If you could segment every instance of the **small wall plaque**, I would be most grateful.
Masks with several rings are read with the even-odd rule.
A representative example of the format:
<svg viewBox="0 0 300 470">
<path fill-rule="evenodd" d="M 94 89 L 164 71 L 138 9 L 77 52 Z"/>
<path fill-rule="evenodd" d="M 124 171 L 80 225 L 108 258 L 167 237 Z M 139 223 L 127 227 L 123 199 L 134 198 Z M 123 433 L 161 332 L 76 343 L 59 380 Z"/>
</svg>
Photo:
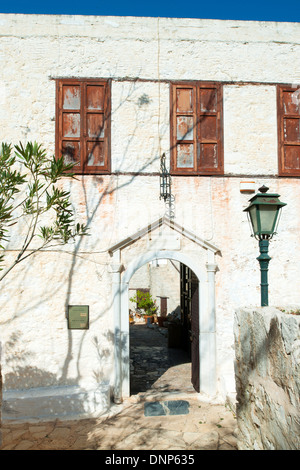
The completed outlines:
<svg viewBox="0 0 300 470">
<path fill-rule="evenodd" d="M 69 305 L 68 308 L 68 329 L 88 329 L 89 327 L 89 306 L 83 305 L 78 305 L 74 306 Z"/>
<path fill-rule="evenodd" d="M 251 193 L 255 192 L 255 188 L 256 184 L 254 181 L 243 181 L 241 182 L 240 183 L 240 192 L 243 193 Z"/>
</svg>

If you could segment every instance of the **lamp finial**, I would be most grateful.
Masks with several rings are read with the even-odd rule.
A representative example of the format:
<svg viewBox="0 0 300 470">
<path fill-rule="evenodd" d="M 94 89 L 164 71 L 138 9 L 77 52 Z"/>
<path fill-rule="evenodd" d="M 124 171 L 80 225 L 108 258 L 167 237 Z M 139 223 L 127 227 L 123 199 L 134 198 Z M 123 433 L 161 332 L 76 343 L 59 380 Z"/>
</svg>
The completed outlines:
<svg viewBox="0 0 300 470">
<path fill-rule="evenodd" d="M 264 185 L 260 188 L 259 187 L 259 191 L 262 193 L 265 193 L 270 189 Z"/>
</svg>

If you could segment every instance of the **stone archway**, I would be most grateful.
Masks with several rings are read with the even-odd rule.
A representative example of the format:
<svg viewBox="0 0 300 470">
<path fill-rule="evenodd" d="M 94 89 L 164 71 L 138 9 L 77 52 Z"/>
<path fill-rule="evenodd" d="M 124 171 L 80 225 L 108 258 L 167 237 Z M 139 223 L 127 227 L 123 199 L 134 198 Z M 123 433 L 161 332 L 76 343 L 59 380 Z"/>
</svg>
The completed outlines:
<svg viewBox="0 0 300 470">
<path fill-rule="evenodd" d="M 215 262 L 215 254 L 219 252 L 218 248 L 202 239 L 175 223 L 165 218 L 161 218 L 112 247 L 109 251 L 113 259 L 111 270 L 113 274 L 112 290 L 115 327 L 114 331 L 115 365 L 114 398 L 117 404 L 123 399 L 130 396 L 129 331 L 128 309 L 129 299 L 129 282 L 136 271 L 145 264 L 156 259 L 168 259 L 180 262 L 192 270 L 198 279 L 199 285 L 199 365 L 200 391 L 212 397 L 216 394 L 216 339 L 215 316 L 215 273 L 217 269 Z M 178 232 L 181 237 L 186 237 L 207 253 L 206 263 L 197 261 L 196 257 L 182 249 L 168 249 L 169 240 L 161 236 L 162 249 L 158 248 L 154 250 L 144 250 L 129 261 L 126 267 L 124 267 L 122 257 L 122 250 L 144 237 L 150 230 L 154 230 L 164 224 Z"/>
</svg>

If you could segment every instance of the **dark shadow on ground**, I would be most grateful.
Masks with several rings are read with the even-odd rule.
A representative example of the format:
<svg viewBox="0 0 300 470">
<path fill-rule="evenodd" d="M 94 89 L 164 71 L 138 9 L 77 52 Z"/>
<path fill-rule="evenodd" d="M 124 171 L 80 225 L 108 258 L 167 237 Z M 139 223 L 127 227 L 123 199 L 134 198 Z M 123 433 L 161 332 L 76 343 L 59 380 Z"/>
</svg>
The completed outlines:
<svg viewBox="0 0 300 470">
<path fill-rule="evenodd" d="M 130 324 L 130 394 L 133 395 L 152 389 L 163 392 L 177 392 L 192 391 L 191 380 L 191 365 L 189 356 L 185 350 L 178 348 L 168 348 L 168 338 L 161 333 L 157 328 L 153 329 L 146 326 L 146 324 Z"/>
</svg>

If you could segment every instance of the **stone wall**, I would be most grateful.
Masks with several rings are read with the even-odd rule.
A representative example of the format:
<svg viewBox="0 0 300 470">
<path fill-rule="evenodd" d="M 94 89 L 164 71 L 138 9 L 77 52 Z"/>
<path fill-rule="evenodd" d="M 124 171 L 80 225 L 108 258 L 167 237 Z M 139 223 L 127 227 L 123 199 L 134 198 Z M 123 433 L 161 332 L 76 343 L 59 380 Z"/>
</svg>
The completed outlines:
<svg viewBox="0 0 300 470">
<path fill-rule="evenodd" d="M 235 365 L 237 396 L 237 416 L 239 433 L 238 440 L 238 450 L 300 450 L 299 396 L 300 388 L 300 316 L 292 314 L 292 309 L 282 311 L 271 307 L 238 309 L 235 316 L 235 339 L 236 361 Z"/>
</svg>

